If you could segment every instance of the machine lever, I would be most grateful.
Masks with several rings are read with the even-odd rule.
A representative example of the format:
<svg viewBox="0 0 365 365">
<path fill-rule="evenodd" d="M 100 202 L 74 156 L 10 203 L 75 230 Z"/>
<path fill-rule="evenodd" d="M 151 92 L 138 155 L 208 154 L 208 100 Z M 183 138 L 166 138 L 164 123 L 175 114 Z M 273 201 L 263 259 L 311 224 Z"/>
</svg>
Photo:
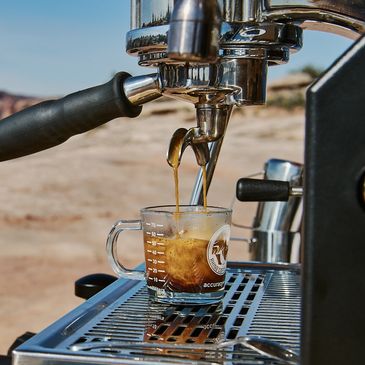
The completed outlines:
<svg viewBox="0 0 365 365">
<path fill-rule="evenodd" d="M 130 75 L 121 71 L 115 75 L 112 80 L 102 85 L 73 93 L 57 100 L 51 100 L 45 101 L 12 115 L 0 121 L 0 161 L 8 160 L 38 152 L 63 143 L 72 136 L 88 131 L 118 117 L 137 117 L 143 108 L 131 104 L 124 91 L 123 84 Z"/>
<path fill-rule="evenodd" d="M 286 201 L 292 196 L 302 196 L 303 192 L 302 187 L 296 186 L 291 186 L 289 182 L 285 181 L 255 179 L 247 178 L 242 178 L 238 180 L 236 187 L 236 196 L 239 201 Z"/>
</svg>

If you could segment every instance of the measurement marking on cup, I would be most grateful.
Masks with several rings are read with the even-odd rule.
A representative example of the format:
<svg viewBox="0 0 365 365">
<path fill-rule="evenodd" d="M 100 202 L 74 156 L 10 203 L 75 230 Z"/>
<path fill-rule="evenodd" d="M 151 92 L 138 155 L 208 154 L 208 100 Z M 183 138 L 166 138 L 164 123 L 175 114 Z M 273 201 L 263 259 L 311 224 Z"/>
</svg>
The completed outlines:
<svg viewBox="0 0 365 365">
<path fill-rule="evenodd" d="M 163 270 L 156 270 L 160 273 L 165 273 L 167 271 Z"/>
<path fill-rule="evenodd" d="M 152 253 L 154 255 L 165 255 L 165 252 L 164 251 L 150 250 L 145 250 L 149 253 Z"/>
<path fill-rule="evenodd" d="M 157 245 L 161 246 L 165 246 L 165 244 L 161 242 L 157 242 L 156 241 Z"/>
<path fill-rule="evenodd" d="M 164 264 L 165 262 L 166 261 L 158 260 L 157 263 L 159 263 Z"/>
<path fill-rule="evenodd" d="M 147 250 L 148 253 L 152 253 L 152 255 L 164 255 L 164 252 L 162 252 L 154 250 Z"/>
<path fill-rule="evenodd" d="M 147 259 L 148 262 L 153 262 L 153 260 L 151 259 Z"/>
<path fill-rule="evenodd" d="M 155 234 L 160 237 L 164 237 L 164 234 L 160 233 Z"/>
<path fill-rule="evenodd" d="M 164 226 L 163 224 L 159 224 L 152 222 L 146 222 L 146 226 L 150 226 L 154 228 L 157 227 L 164 227 Z"/>
<path fill-rule="evenodd" d="M 148 279 L 153 281 L 156 282 L 161 282 L 165 283 L 167 281 L 164 279 L 159 279 L 156 277 L 148 277 Z"/>
</svg>

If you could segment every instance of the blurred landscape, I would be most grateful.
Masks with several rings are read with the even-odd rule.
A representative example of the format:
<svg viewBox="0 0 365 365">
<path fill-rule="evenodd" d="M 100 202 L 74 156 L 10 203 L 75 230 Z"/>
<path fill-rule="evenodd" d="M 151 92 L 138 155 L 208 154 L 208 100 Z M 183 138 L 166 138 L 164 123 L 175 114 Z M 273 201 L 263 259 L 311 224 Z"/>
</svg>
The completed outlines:
<svg viewBox="0 0 365 365">
<path fill-rule="evenodd" d="M 82 276 L 99 272 L 112 274 L 105 256 L 105 241 L 112 224 L 119 219 L 137 219 L 141 207 L 174 203 L 174 189 L 172 172 L 165 159 L 167 147 L 173 132 L 180 127 L 190 128 L 194 125 L 195 115 L 194 107 L 186 103 L 163 98 L 144 106 L 140 117 L 133 119 L 117 119 L 88 133 L 74 137 L 62 145 L 33 155 L 1 163 L 0 176 L 0 354 L 4 354 L 15 338 L 27 331 L 38 332 L 80 304 L 83 300 L 74 296 L 74 282 Z M 236 108 L 230 122 L 208 198 L 208 205 L 230 206 L 234 195 L 236 181 L 241 177 L 261 171 L 266 160 L 273 157 L 303 162 L 303 152 L 305 90 L 315 76 L 309 72 L 301 72 L 269 85 L 267 106 Z M 137 232 L 121 236 L 119 254 L 126 266 L 132 267 L 143 261 L 142 238 Z M 181 203 L 188 203 L 198 169 L 191 152 L 186 150 L 180 169 Z M 41 101 L 41 99 L 0 92 L 0 114 L 2 118 Z M 255 210 L 255 203 L 235 203 L 233 221 L 250 226 Z M 229 255 L 236 260 L 248 260 L 248 248 L 244 242 L 232 242 Z M 251 232 L 234 229 L 232 236 L 248 237 Z"/>
</svg>

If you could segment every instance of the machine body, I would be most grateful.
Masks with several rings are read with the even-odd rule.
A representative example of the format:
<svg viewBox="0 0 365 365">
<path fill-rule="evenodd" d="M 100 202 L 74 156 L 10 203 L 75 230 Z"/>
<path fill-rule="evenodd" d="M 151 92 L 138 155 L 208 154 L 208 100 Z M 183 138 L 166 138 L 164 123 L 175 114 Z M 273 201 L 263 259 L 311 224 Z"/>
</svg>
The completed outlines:
<svg viewBox="0 0 365 365">
<path fill-rule="evenodd" d="M 143 76 L 118 78 L 105 88 L 89 90 L 15 114 L 0 123 L 0 140 L 7 141 L 0 145 L 0 161 L 36 152 L 63 142 L 72 135 L 83 132 L 116 117 L 122 116 L 135 117 L 141 112 L 140 106 L 163 95 L 194 104 L 197 112 L 197 126 L 181 134 L 182 151 L 190 144 L 202 165 L 207 164 L 208 187 L 212 178 L 233 106 L 241 106 L 263 104 L 266 98 L 266 79 L 268 67 L 288 62 L 291 53 L 301 50 L 303 29 L 312 29 L 330 32 L 357 40 L 353 47 L 308 90 L 304 175 L 304 221 L 302 233 L 302 292 L 301 365 L 329 364 L 362 364 L 364 310 L 359 299 L 365 296 L 365 288 L 361 281 L 365 273 L 364 252 L 361 243 L 365 235 L 364 214 L 364 183 L 365 157 L 361 150 L 365 133 L 362 119 L 365 82 L 363 67 L 365 60 L 365 38 L 358 39 L 365 31 L 365 0 L 131 0 L 132 25 L 127 35 L 127 53 L 137 57 L 139 65 L 157 67 L 157 73 Z M 266 203 L 259 208 L 257 227 L 262 227 L 269 210 L 272 215 L 277 207 Z M 202 203 L 202 178 L 199 174 L 192 195 L 191 204 Z M 96 113 L 90 113 L 86 126 L 77 118 L 72 120 L 71 115 L 91 109 Z M 257 231 L 266 248 L 272 245 L 271 232 L 265 236 Z M 297 168 L 293 176 L 301 176 L 302 166 L 293 166 Z M 70 113 L 71 118 L 61 119 L 65 111 Z M 296 199 L 289 215 L 298 208 Z M 23 148 L 17 151 L 20 135 Z M 283 234 L 275 242 L 283 242 Z M 275 222 L 271 215 L 266 222 Z M 105 113 L 112 106 L 112 112 Z M 287 295 L 283 289 L 281 296 Z"/>
</svg>

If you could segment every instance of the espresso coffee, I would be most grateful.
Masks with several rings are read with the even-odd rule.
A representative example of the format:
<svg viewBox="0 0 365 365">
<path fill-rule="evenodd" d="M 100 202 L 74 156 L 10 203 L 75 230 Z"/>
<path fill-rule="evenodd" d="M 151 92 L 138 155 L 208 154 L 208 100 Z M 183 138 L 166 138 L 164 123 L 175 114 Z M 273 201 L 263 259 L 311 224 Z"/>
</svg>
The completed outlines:
<svg viewBox="0 0 365 365">
<path fill-rule="evenodd" d="M 175 197 L 176 211 L 178 214 L 180 205 L 179 198 L 179 185 L 178 170 L 178 166 L 173 166 L 174 185 L 175 187 Z M 206 165 L 202 166 L 203 187 L 203 205 L 206 211 L 207 207 L 207 180 Z"/>
<path fill-rule="evenodd" d="M 171 139 L 168 156 L 168 164 L 172 167 L 174 180 L 175 192 L 175 196 L 176 212 L 179 213 L 180 202 L 179 201 L 179 185 L 178 170 L 180 163 L 180 155 L 183 141 L 181 138 Z M 203 205 L 206 211 L 207 207 L 207 180 L 206 165 L 202 165 L 201 168 L 202 168 L 203 188 Z"/>
<path fill-rule="evenodd" d="M 145 247 L 146 269 L 146 277 L 148 285 L 157 288 L 175 292 L 198 293 L 217 291 L 222 290 L 224 286 L 226 263 L 228 248 L 226 240 L 220 240 L 210 241 L 202 239 L 183 237 L 177 237 L 171 238 L 161 237 L 154 239 L 145 235 L 144 239 Z"/>
</svg>

